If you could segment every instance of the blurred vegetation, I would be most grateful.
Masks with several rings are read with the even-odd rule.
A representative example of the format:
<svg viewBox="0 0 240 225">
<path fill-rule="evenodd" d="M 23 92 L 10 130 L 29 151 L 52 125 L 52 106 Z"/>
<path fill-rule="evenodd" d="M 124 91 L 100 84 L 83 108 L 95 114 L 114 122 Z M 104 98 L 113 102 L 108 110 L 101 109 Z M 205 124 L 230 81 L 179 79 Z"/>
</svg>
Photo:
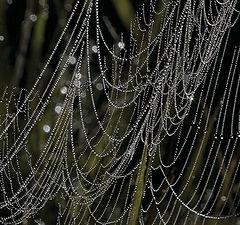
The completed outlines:
<svg viewBox="0 0 240 225">
<path fill-rule="evenodd" d="M 55 45 L 65 25 L 75 3 L 75 0 L 0 0 L 0 85 L 0 97 L 13 88 L 19 92 L 20 89 L 27 90 L 20 95 L 24 96 L 32 87 L 35 81 L 41 72 Z M 117 21 L 111 21 L 111 23 L 107 23 L 109 30 L 116 39 L 119 38 L 115 32 L 124 31 L 128 34 L 130 18 L 135 17 L 135 11 L 141 2 L 125 0 L 119 1 L 106 0 L 105 3 L 108 6 L 103 9 Z M 51 125 L 52 118 L 56 114 L 51 111 L 47 111 L 42 121 L 36 128 L 32 130 L 30 137 L 29 148 L 35 151 L 31 152 L 33 164 L 36 161 L 40 153 L 39 151 L 46 140 L 46 136 L 41 128 L 46 124 Z M 58 201 L 62 200 L 57 197 L 56 199 L 48 202 L 46 206 L 42 209 L 38 215 L 47 225 L 51 225 L 56 223 L 56 218 L 58 214 Z M 57 64 L 60 57 L 56 54 L 49 67 L 47 73 L 51 74 Z M 67 33 L 63 42 L 60 47 L 61 50 L 67 42 L 70 33 Z M 36 224 L 37 220 L 30 219 L 22 224 Z M 106 145 L 103 140 L 98 144 L 97 148 L 101 149 Z M 1 112 L 3 116 L 6 112 L 4 110 L 4 103 L 2 103 Z M 23 175 L 28 173 L 29 169 L 23 167 Z M 61 96 L 55 99 L 55 104 L 61 100 Z M 22 159 L 22 164 L 27 163 L 28 159 Z M 34 109 L 36 98 L 32 103 L 31 107 Z M 66 76 L 66 83 L 72 74 Z M 88 221 L 88 214 L 85 214 L 85 220 Z M 112 24 L 118 25 L 118 27 L 113 27 Z M 40 87 L 44 90 L 44 84 Z M 93 160 L 95 159 L 91 159 L 90 168 Z M 11 98 L 6 98 L 7 102 Z M 19 98 L 18 94 L 15 98 Z M 115 122 L 111 121 L 112 125 Z M 39 224 L 42 224 L 40 219 Z M 67 72 L 71 73 L 71 70 Z"/>
</svg>

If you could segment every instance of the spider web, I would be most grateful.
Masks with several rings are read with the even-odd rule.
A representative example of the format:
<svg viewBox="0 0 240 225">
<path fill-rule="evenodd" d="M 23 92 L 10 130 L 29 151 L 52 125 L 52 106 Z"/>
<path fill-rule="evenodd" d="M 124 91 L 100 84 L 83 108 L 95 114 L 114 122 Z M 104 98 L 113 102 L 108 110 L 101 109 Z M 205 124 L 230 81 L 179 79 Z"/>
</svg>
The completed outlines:
<svg viewBox="0 0 240 225">
<path fill-rule="evenodd" d="M 131 224 L 137 196 L 141 198 L 137 221 L 141 224 L 215 224 L 220 221 L 236 223 L 240 206 L 239 190 L 240 186 L 239 175 L 240 127 L 239 100 L 239 46 L 235 46 L 231 55 L 225 54 L 230 46 L 231 30 L 238 21 L 237 1 L 188 1 L 148 1 L 140 7 L 130 24 L 130 34 L 118 33 L 110 17 L 102 14 L 104 2 L 87 0 L 82 2 L 77 1 L 66 25 L 48 61 L 30 91 L 6 88 L 0 100 L 0 142 L 1 146 L 0 165 L 0 224 L 18 224 L 25 223 L 32 218 L 35 223 L 43 224 L 38 215 L 50 201 L 55 201 L 58 205 L 56 224 Z M 59 49 L 63 51 L 54 72 L 48 73 L 48 68 Z M 66 34 L 68 39 L 64 49 L 59 48 Z"/>
</svg>

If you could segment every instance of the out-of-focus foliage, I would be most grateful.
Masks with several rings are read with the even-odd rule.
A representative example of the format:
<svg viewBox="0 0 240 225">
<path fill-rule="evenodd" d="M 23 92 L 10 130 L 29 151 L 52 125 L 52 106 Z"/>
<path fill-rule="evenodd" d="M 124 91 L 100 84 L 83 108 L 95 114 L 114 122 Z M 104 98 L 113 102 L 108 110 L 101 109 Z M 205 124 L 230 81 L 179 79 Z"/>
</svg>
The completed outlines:
<svg viewBox="0 0 240 225">
<path fill-rule="evenodd" d="M 15 98 L 23 98 L 30 89 L 41 72 L 55 45 L 58 40 L 60 35 L 64 28 L 75 3 L 75 0 L 0 0 L 0 98 L 6 97 L 7 101 Z M 116 20 L 106 24 L 117 40 L 118 39 L 117 32 L 124 30 L 128 34 L 129 24 L 129 20 L 135 16 L 135 11 L 142 2 L 131 1 L 127 0 L 119 1 L 105 0 L 105 6 L 106 14 L 110 14 Z M 46 139 L 46 132 L 52 125 L 52 118 L 58 115 L 60 108 L 56 108 L 62 99 L 64 88 L 59 92 L 59 96 L 55 100 L 56 106 L 53 105 L 53 110 L 46 113 L 43 121 L 32 131 L 29 145 L 32 150 L 31 154 L 37 159 L 41 147 Z M 40 213 L 38 217 L 46 224 L 55 224 L 58 211 L 58 198 L 49 202 Z M 61 55 L 56 54 L 48 69 L 47 73 L 51 74 L 56 66 Z M 70 33 L 67 33 L 64 38 L 59 51 L 64 47 L 68 40 Z M 24 224 L 41 224 L 41 220 L 34 220 L 30 219 Z M 13 87 L 16 93 L 21 92 L 21 97 L 17 94 L 9 98 Z M 66 82 L 63 86 L 68 84 L 72 70 L 68 76 L 66 73 Z M 0 113 L 5 114 L 4 109 L 5 101 L 1 106 Z M 33 109 L 38 100 L 37 97 L 32 102 Z M 111 23 L 117 24 L 119 27 L 113 27 Z M 10 109 L 16 107 L 12 103 Z M 69 31 L 73 28 L 73 22 Z M 41 89 L 44 90 L 44 84 Z M 91 115 L 88 117 L 90 121 Z M 29 171 L 26 168 L 26 173 Z M 23 166 L 25 161 L 23 160 Z"/>
</svg>

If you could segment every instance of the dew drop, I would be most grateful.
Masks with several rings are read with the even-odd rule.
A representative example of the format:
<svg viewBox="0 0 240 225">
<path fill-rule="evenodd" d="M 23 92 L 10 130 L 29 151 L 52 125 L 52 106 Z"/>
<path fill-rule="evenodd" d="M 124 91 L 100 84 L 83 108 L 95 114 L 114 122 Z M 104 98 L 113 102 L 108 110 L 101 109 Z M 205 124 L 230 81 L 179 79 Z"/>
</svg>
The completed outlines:
<svg viewBox="0 0 240 225">
<path fill-rule="evenodd" d="M 189 98 L 189 99 L 191 103 L 194 99 L 194 96 L 192 94 Z"/>
<path fill-rule="evenodd" d="M 81 73 L 76 73 L 75 78 L 77 79 L 81 79 L 82 75 Z"/>
<path fill-rule="evenodd" d="M 69 63 L 73 65 L 76 63 L 76 58 L 74 56 L 70 56 L 69 59 Z"/>
<path fill-rule="evenodd" d="M 55 107 L 55 112 L 58 114 L 60 114 L 62 107 L 58 105 L 56 106 Z"/>
<path fill-rule="evenodd" d="M 4 41 L 4 36 L 0 35 L 0 41 Z"/>
<path fill-rule="evenodd" d="M 221 199 L 221 200 L 225 202 L 227 200 L 226 196 L 222 196 Z"/>
<path fill-rule="evenodd" d="M 29 17 L 32 22 L 36 22 L 37 20 L 37 15 L 33 14 L 32 13 Z"/>
<path fill-rule="evenodd" d="M 50 127 L 48 124 L 46 124 L 43 126 L 43 130 L 45 133 L 49 133 L 51 128 Z"/>
<path fill-rule="evenodd" d="M 123 42 L 118 42 L 118 46 L 120 50 L 124 49 L 125 45 L 125 43 Z"/>
<path fill-rule="evenodd" d="M 65 86 L 60 89 L 61 94 L 66 94 L 67 92 L 67 87 Z"/>
<path fill-rule="evenodd" d="M 98 51 L 97 46 L 95 45 L 93 46 L 92 47 L 92 51 L 95 53 L 99 52 Z"/>
<path fill-rule="evenodd" d="M 75 87 L 80 88 L 81 84 L 81 80 L 80 80 L 82 76 L 81 73 L 77 73 L 75 76 L 75 78 L 74 83 Z"/>
<path fill-rule="evenodd" d="M 98 83 L 97 82 L 96 87 L 99 91 L 103 90 L 103 86 L 102 83 Z"/>
<path fill-rule="evenodd" d="M 82 93 L 80 94 L 82 98 L 85 98 L 86 96 L 86 91 L 82 91 L 84 92 L 80 92 Z"/>
</svg>

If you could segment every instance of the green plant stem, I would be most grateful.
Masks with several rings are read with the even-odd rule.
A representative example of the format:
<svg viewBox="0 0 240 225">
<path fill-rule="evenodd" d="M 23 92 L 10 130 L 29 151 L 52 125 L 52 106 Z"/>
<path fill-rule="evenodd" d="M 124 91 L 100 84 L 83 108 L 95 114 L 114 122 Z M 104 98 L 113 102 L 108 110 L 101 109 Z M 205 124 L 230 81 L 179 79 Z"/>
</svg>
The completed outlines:
<svg viewBox="0 0 240 225">
<path fill-rule="evenodd" d="M 146 184 L 146 177 L 145 177 L 147 166 L 147 151 L 148 153 L 147 141 L 146 141 L 140 165 L 138 172 L 137 179 L 136 183 L 135 190 L 132 203 L 132 208 L 130 213 L 129 222 L 128 224 L 134 225 L 138 224 L 139 213 L 140 211 L 142 201 L 145 188 Z"/>
<path fill-rule="evenodd" d="M 127 30 L 130 30 L 130 25 L 129 21 L 133 20 L 135 16 L 135 11 L 130 1 L 128 0 L 120 0 L 122 1 L 116 0 L 112 0 L 113 3 L 116 9 L 118 14 L 122 21 L 122 22 Z"/>
</svg>

